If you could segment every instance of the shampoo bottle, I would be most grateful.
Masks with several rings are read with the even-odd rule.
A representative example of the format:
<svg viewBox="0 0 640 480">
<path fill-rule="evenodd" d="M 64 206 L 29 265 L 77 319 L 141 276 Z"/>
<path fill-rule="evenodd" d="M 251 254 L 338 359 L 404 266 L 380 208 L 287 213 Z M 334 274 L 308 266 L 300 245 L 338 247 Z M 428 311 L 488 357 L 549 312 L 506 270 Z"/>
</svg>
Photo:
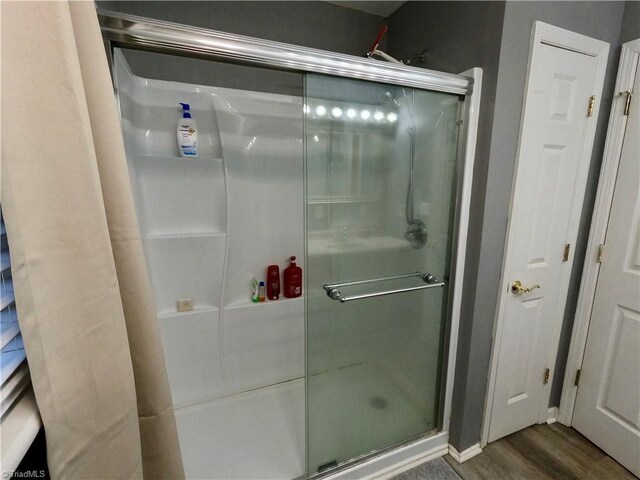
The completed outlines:
<svg viewBox="0 0 640 480">
<path fill-rule="evenodd" d="M 291 255 L 291 263 L 284 271 L 284 296 L 288 298 L 293 298 L 301 296 L 302 292 L 302 270 L 295 262 L 296 257 Z"/>
<path fill-rule="evenodd" d="M 269 265 L 267 268 L 267 297 L 271 300 L 275 300 L 279 299 L 280 293 L 280 274 L 278 265 Z"/>
<path fill-rule="evenodd" d="M 182 157 L 198 157 L 198 137 L 197 128 L 195 120 L 191 118 L 190 109 L 190 105 L 185 103 L 180 103 L 183 110 L 182 117 L 179 121 L 177 127 L 177 139 L 179 151 Z"/>
<path fill-rule="evenodd" d="M 254 277 L 252 281 L 252 295 L 251 299 L 253 303 L 258 303 L 259 301 L 259 284 L 256 278 Z"/>
</svg>

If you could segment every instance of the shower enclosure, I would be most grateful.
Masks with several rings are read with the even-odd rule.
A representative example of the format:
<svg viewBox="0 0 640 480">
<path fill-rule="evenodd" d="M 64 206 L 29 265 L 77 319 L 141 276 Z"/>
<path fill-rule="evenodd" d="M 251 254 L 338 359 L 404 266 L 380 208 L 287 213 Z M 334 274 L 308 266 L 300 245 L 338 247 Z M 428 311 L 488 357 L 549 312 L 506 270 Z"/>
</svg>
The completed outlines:
<svg viewBox="0 0 640 480">
<path fill-rule="evenodd" d="M 99 16 L 111 59 L 132 183 L 161 330 L 187 478 L 294 478 L 331 475 L 362 476 L 413 460 L 446 453 L 464 253 L 470 183 L 477 114 L 479 71 L 468 76 L 448 75 L 103 11 Z M 296 255 L 304 273 L 303 296 L 256 303 L 251 302 L 251 279 L 265 280 L 266 265 L 279 264 L 282 272 L 290 255 Z M 199 157 L 181 158 L 175 145 L 180 102 L 189 104 L 199 132 Z"/>
</svg>

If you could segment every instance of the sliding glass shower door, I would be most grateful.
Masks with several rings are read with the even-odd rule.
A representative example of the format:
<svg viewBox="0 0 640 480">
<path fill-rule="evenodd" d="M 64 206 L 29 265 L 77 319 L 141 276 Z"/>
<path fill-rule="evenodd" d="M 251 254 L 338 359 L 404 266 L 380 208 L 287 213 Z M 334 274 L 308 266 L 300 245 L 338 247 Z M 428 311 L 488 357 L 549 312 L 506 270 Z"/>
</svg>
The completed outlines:
<svg viewBox="0 0 640 480">
<path fill-rule="evenodd" d="M 455 201 L 456 169 L 461 101 L 455 95 L 310 74 L 306 76 L 304 107 L 305 118 L 306 284 L 306 331 L 307 449 L 308 475 L 325 471 L 350 460 L 407 440 L 437 431 Z"/>
</svg>

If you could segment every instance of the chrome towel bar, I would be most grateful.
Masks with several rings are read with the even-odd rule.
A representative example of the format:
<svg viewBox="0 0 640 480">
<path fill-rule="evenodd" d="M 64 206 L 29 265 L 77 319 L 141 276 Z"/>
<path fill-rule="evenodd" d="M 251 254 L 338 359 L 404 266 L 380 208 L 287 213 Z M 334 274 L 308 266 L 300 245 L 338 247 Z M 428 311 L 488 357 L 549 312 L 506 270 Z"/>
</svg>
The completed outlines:
<svg viewBox="0 0 640 480">
<path fill-rule="evenodd" d="M 330 284 L 324 284 L 323 287 L 326 292 L 328 297 L 341 303 L 356 300 L 407 292 L 439 287 L 444 287 L 445 283 L 438 280 L 435 276 L 428 273 L 414 272 L 413 273 L 355 281 Z M 413 278 L 411 277 L 421 278 L 427 285 L 389 290 L 349 296 L 345 296 L 340 292 L 339 288 L 343 287 L 373 283 L 390 280 L 406 278 Z"/>
</svg>

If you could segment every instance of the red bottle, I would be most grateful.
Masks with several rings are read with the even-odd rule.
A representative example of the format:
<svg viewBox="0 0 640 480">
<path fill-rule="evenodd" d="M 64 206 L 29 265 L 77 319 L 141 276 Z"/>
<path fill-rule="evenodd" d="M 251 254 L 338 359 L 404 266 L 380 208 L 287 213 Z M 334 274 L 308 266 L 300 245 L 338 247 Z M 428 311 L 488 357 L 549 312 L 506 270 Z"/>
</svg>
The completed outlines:
<svg viewBox="0 0 640 480">
<path fill-rule="evenodd" d="M 270 300 L 278 300 L 281 292 L 280 285 L 280 274 L 278 265 L 269 265 L 267 269 L 267 297 Z"/>
<path fill-rule="evenodd" d="M 284 296 L 287 298 L 293 298 L 301 296 L 302 292 L 302 269 L 296 265 L 295 261 L 296 257 L 291 255 L 291 263 L 284 271 Z"/>
</svg>

